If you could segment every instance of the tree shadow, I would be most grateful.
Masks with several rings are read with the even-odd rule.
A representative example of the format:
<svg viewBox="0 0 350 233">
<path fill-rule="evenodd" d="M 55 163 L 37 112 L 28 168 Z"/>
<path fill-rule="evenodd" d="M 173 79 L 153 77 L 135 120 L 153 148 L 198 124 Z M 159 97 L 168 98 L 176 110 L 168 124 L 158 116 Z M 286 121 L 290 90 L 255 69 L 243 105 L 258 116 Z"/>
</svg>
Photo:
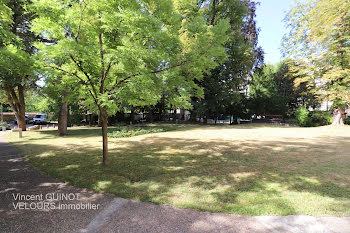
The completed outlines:
<svg viewBox="0 0 350 233">
<path fill-rule="evenodd" d="M 332 137 L 320 136 L 311 141 L 300 141 L 283 138 L 273 141 L 267 140 L 256 142 L 246 142 L 238 144 L 228 140 L 188 139 L 153 134 L 143 138 L 125 141 L 111 140 L 110 165 L 105 167 L 101 163 L 101 150 L 88 145 L 70 144 L 74 150 L 68 150 L 55 145 L 31 145 L 30 141 L 25 144 L 18 142 L 13 143 L 26 153 L 25 148 L 32 148 L 28 158 L 30 162 L 41 170 L 50 175 L 73 185 L 102 192 L 112 193 L 121 197 L 157 203 L 168 203 L 187 208 L 194 208 L 202 210 L 251 215 L 273 214 L 284 215 L 303 213 L 339 214 L 350 213 L 345 209 L 350 206 L 350 185 L 349 178 L 350 156 L 345 152 L 337 153 L 340 145 L 348 145 L 350 137 Z M 315 205 L 309 213 L 301 208 L 297 208 L 301 201 L 309 202 Z M 85 137 L 85 130 L 81 128 L 68 137 Z M 94 131 L 89 131 L 86 137 L 91 137 Z M 325 211 L 316 211 L 321 208 L 331 208 Z M 52 132 L 42 132 L 48 135 Z"/>
</svg>

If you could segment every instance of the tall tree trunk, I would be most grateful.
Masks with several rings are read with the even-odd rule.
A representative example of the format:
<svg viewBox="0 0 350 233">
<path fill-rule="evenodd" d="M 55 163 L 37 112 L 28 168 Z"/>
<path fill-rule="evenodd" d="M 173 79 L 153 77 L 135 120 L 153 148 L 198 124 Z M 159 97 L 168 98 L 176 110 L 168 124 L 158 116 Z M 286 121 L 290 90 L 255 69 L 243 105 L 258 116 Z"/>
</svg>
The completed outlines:
<svg viewBox="0 0 350 233">
<path fill-rule="evenodd" d="M 25 111 L 24 89 L 24 85 L 18 85 L 17 88 L 18 92 L 18 96 L 14 88 L 6 86 L 3 86 L 7 93 L 8 99 L 8 100 L 15 115 L 17 119 L 18 125 L 18 127 L 22 129 L 22 131 L 26 131 Z"/>
<path fill-rule="evenodd" d="M 103 147 L 103 163 L 104 165 L 108 165 L 109 164 L 108 153 L 108 137 L 107 133 L 108 127 L 108 116 L 106 108 L 100 107 L 100 119 L 102 126 Z"/>
<path fill-rule="evenodd" d="M 178 120 L 185 120 L 185 110 L 184 109 L 180 109 L 180 119 Z"/>
<path fill-rule="evenodd" d="M 148 110 L 148 114 L 149 120 L 152 124 L 154 121 L 153 108 L 151 105 Z"/>
<path fill-rule="evenodd" d="M 70 106 L 67 102 L 67 123 L 68 127 L 73 127 L 71 115 L 70 110 Z"/>
<path fill-rule="evenodd" d="M 131 109 L 130 120 L 131 124 L 134 124 L 135 122 L 135 107 L 132 106 Z"/>
<path fill-rule="evenodd" d="M 18 85 L 18 89 L 19 103 L 19 118 L 16 119 L 18 119 L 19 127 L 20 129 L 21 127 L 22 131 L 26 131 L 26 127 L 25 112 L 25 104 L 24 93 L 24 89 L 23 85 Z"/>
<path fill-rule="evenodd" d="M 88 115 L 89 123 L 90 128 L 92 125 L 92 114 L 90 114 Z"/>
<path fill-rule="evenodd" d="M 59 136 L 63 136 L 67 134 L 68 115 L 68 106 L 66 98 L 67 96 L 67 92 L 65 89 L 63 92 L 63 98 L 61 108 L 59 113 L 58 124 L 58 134 Z"/>
</svg>

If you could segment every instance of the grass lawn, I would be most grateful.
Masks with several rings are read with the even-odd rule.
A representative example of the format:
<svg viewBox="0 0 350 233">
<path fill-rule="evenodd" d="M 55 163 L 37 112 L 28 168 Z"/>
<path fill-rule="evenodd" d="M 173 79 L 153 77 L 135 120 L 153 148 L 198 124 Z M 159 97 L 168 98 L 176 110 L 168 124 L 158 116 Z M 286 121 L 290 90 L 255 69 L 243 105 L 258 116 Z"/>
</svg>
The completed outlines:
<svg viewBox="0 0 350 233">
<path fill-rule="evenodd" d="M 8 134 L 7 139 L 13 144 L 18 147 L 34 166 L 56 178 L 76 186 L 88 188 L 96 191 L 112 193 L 120 197 L 160 203 L 165 203 L 180 207 L 219 212 L 248 215 L 287 215 L 294 214 L 350 216 L 350 127 L 336 128 L 327 127 L 307 128 L 290 128 L 253 124 L 236 126 L 158 125 L 152 127 L 164 128 L 166 132 L 154 133 L 125 138 L 109 137 L 110 165 L 105 168 L 102 164 L 102 139 L 98 128 L 81 127 L 69 129 L 70 135 L 58 138 L 56 130 L 43 130 L 39 132 L 24 132 L 24 138 L 18 139 L 16 133 Z M 115 129 L 110 129 L 111 136 Z"/>
</svg>

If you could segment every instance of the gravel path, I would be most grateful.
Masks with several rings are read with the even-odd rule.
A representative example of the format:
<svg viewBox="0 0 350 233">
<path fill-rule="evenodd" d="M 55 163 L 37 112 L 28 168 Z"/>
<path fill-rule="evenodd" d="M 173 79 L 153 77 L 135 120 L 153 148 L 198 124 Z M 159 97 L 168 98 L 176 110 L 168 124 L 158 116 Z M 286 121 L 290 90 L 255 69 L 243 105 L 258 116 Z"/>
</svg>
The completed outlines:
<svg viewBox="0 0 350 233">
<path fill-rule="evenodd" d="M 165 205 L 160 205 L 118 198 L 112 195 L 99 194 L 83 189 L 74 187 L 58 181 L 38 171 L 23 158 L 17 149 L 8 144 L 0 132 L 0 232 L 28 232 L 32 233 L 51 232 L 152 232 L 170 233 L 181 232 L 273 232 L 318 232 L 350 232 L 350 217 L 339 218 L 335 217 L 325 217 L 317 218 L 310 216 L 295 215 L 291 216 L 259 216 L 255 217 L 203 212 L 189 209 L 181 209 Z"/>
</svg>

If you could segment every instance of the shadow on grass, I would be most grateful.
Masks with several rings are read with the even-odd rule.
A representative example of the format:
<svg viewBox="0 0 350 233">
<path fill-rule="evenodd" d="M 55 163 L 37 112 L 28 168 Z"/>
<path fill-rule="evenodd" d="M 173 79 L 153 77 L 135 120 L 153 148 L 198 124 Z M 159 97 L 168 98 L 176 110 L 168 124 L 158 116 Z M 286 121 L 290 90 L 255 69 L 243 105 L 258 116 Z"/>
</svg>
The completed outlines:
<svg viewBox="0 0 350 233">
<path fill-rule="evenodd" d="M 101 163 L 101 150 L 93 147 L 70 144 L 70 150 L 54 145 L 42 145 L 32 144 L 28 141 L 24 143 L 12 143 L 26 153 L 30 162 L 41 170 L 68 183 L 98 191 L 112 193 L 121 197 L 157 203 L 168 203 L 182 207 L 194 208 L 202 210 L 251 215 L 263 215 L 270 214 L 285 215 L 296 214 L 339 215 L 350 214 L 350 185 L 349 181 L 350 171 L 350 156 L 337 153 L 339 145 L 349 144 L 350 137 L 317 137 L 313 143 L 287 140 L 255 142 L 246 142 L 239 145 L 223 140 L 204 140 L 163 137 L 153 133 L 152 137 L 147 137 L 138 141 L 134 140 L 121 142 L 117 140 L 109 142 L 116 148 L 110 150 L 110 165 L 105 167 Z M 81 138 L 96 136 L 98 129 L 78 129 L 71 131 L 68 137 Z M 41 132 L 55 137 L 49 130 Z"/>
</svg>

